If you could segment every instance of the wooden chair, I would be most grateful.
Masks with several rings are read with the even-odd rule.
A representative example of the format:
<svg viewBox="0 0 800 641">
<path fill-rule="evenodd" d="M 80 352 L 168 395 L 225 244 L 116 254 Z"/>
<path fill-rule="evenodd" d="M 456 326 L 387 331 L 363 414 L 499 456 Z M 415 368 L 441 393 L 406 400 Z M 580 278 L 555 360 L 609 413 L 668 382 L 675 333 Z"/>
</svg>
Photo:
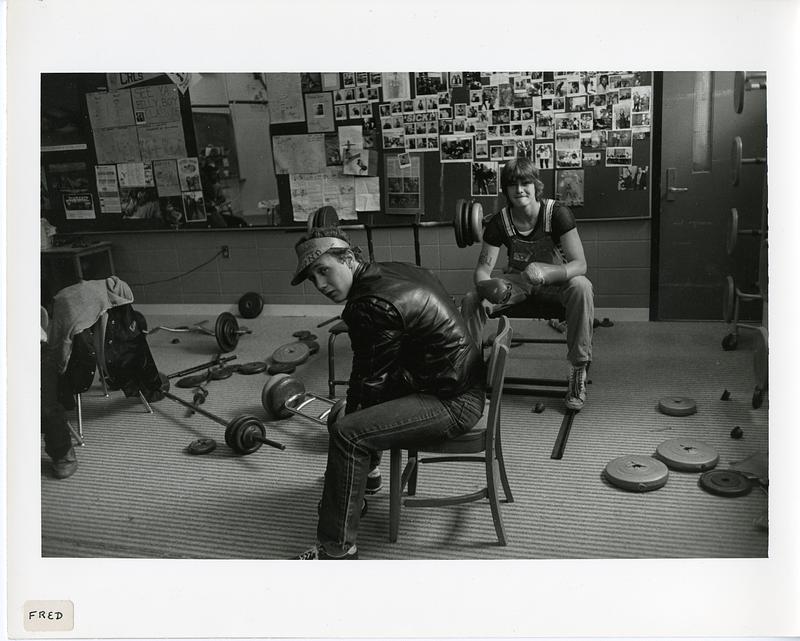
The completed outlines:
<svg viewBox="0 0 800 641">
<path fill-rule="evenodd" d="M 398 539 L 401 503 L 408 507 L 434 507 L 459 504 L 488 498 L 497 535 L 500 545 L 505 545 L 507 541 L 499 505 L 497 481 L 499 477 L 507 503 L 514 502 L 506 472 L 501 443 L 501 424 L 500 411 L 506 365 L 512 334 L 512 329 L 506 317 L 500 317 L 498 324 L 498 333 L 493 341 L 488 370 L 490 400 L 485 428 L 476 427 L 463 435 L 438 443 L 421 445 L 418 450 L 409 449 L 407 463 L 401 474 L 402 448 L 391 448 L 390 479 L 390 541 L 394 543 Z M 475 462 L 484 464 L 487 484 L 476 492 L 454 496 L 430 498 L 415 498 L 419 464 L 440 463 L 446 462 Z M 402 492 L 408 486 L 408 498 L 402 499 Z M 438 455 L 420 457 L 420 451 Z"/>
</svg>

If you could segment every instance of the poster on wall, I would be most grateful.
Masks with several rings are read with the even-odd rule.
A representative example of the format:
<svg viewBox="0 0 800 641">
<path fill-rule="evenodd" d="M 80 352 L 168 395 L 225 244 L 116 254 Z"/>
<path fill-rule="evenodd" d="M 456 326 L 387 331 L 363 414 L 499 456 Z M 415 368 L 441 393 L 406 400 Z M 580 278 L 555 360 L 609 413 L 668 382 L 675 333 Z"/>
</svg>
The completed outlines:
<svg viewBox="0 0 800 641">
<path fill-rule="evenodd" d="M 62 192 L 62 201 L 66 218 L 69 220 L 88 219 L 96 219 L 92 193 L 85 191 Z"/>
<path fill-rule="evenodd" d="M 117 181 L 116 167 L 113 165 L 100 165 L 95 167 L 95 172 L 99 204 L 101 213 L 121 213 L 121 204 Z"/>
<path fill-rule="evenodd" d="M 472 162 L 471 183 L 471 195 L 476 196 L 494 196 L 498 195 L 498 163 L 491 161 L 485 162 Z"/>
<path fill-rule="evenodd" d="M 406 154 L 398 155 L 387 155 L 385 159 L 385 172 L 386 214 L 415 214 L 422 213 L 423 197 L 423 179 L 421 170 L 422 164 L 419 156 Z M 409 161 L 407 165 L 400 166 L 400 155 Z"/>
<path fill-rule="evenodd" d="M 300 73 L 264 73 L 267 92 L 271 123 L 276 124 L 305 121 L 305 117 Z"/>
<path fill-rule="evenodd" d="M 180 122 L 181 118 L 179 94 L 177 86 L 170 84 L 141 87 L 135 87 L 130 90 L 133 103 L 133 111 L 136 124 L 151 124 L 173 122 Z"/>
<path fill-rule="evenodd" d="M 140 150 L 137 126 L 126 126 L 113 128 L 93 130 L 93 135 L 98 164 L 109 164 L 138 161 L 142 159 Z"/>
<path fill-rule="evenodd" d="M 582 206 L 584 203 L 584 171 L 580 169 L 578 170 L 565 170 L 556 172 L 556 191 L 557 197 L 564 205 L 572 207 L 577 206 Z"/>
<path fill-rule="evenodd" d="M 369 211 L 380 211 L 380 187 L 379 178 L 375 177 L 357 178 L 354 180 L 355 184 L 356 211 L 366 212 Z"/>
<path fill-rule="evenodd" d="M 408 73 L 404 72 L 390 72 L 381 74 L 381 80 L 383 91 L 383 99 L 386 100 L 410 99 L 411 95 L 410 90 L 410 78 Z"/>
<path fill-rule="evenodd" d="M 310 93 L 305 94 L 305 101 L 307 129 L 309 133 L 322 132 L 330 132 L 334 131 L 334 120 L 332 94 L 328 92 Z"/>
<path fill-rule="evenodd" d="M 273 136 L 272 140 L 275 171 L 277 175 L 286 174 L 317 173 L 322 171 L 326 165 L 325 144 L 325 138 L 323 134 L 309 134 L 307 135 L 295 135 Z"/>
<path fill-rule="evenodd" d="M 119 91 L 86 93 L 87 109 L 92 130 L 112 128 L 134 125 L 135 121 L 131 97 L 131 92 L 128 88 Z"/>
</svg>

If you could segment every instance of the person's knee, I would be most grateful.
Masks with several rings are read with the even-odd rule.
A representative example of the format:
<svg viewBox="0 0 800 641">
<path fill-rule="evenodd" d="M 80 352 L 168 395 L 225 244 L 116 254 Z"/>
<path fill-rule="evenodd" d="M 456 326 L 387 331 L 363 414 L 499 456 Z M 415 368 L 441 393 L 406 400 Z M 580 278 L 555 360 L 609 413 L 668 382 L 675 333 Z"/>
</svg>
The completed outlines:
<svg viewBox="0 0 800 641">
<path fill-rule="evenodd" d="M 583 298 L 587 298 L 591 299 L 593 296 L 593 286 L 590 280 L 585 275 L 580 275 L 572 278 L 567 281 L 567 286 L 566 288 L 570 295 L 578 296 Z"/>
</svg>

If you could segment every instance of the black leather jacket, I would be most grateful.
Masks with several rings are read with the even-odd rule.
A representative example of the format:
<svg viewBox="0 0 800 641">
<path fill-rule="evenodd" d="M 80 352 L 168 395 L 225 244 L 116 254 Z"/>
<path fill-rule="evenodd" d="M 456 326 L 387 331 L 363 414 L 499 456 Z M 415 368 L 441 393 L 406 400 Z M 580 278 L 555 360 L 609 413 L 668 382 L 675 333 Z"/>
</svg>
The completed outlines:
<svg viewBox="0 0 800 641">
<path fill-rule="evenodd" d="M 109 308 L 103 347 L 105 367 L 108 374 L 107 383 L 110 389 L 122 389 L 127 397 L 137 396 L 140 390 L 150 402 L 162 399 L 158 371 L 140 324 L 141 320 L 129 303 Z M 66 371 L 59 378 L 58 393 L 61 404 L 68 410 L 74 407 L 73 394 L 85 392 L 91 385 L 94 379 L 97 361 L 96 339 L 95 333 L 101 331 L 102 324 L 99 319 L 94 325 L 74 336 L 72 350 Z"/>
<path fill-rule="evenodd" d="M 450 296 L 436 277 L 429 270 L 406 263 L 365 263 L 356 270 L 353 283 L 342 316 L 347 325 L 353 351 L 353 361 L 347 397 L 347 411 L 352 413 L 358 406 L 367 407 L 415 392 L 429 393 L 444 398 L 455 396 L 484 381 L 484 366 L 481 355 L 470 337 L 466 324 Z"/>
</svg>

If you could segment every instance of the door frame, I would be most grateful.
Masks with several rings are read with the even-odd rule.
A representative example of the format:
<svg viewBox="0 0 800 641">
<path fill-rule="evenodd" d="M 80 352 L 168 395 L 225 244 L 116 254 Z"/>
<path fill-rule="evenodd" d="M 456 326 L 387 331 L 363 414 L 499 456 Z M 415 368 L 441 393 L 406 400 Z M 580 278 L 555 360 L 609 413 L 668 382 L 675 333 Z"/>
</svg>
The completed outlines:
<svg viewBox="0 0 800 641">
<path fill-rule="evenodd" d="M 652 143 L 651 164 L 651 203 L 650 234 L 651 240 L 650 263 L 650 288 L 649 321 L 658 321 L 659 294 L 660 235 L 661 206 L 662 202 L 661 189 L 662 141 L 663 87 L 663 71 L 653 71 L 653 91 L 652 104 L 653 114 L 651 128 Z"/>
</svg>

